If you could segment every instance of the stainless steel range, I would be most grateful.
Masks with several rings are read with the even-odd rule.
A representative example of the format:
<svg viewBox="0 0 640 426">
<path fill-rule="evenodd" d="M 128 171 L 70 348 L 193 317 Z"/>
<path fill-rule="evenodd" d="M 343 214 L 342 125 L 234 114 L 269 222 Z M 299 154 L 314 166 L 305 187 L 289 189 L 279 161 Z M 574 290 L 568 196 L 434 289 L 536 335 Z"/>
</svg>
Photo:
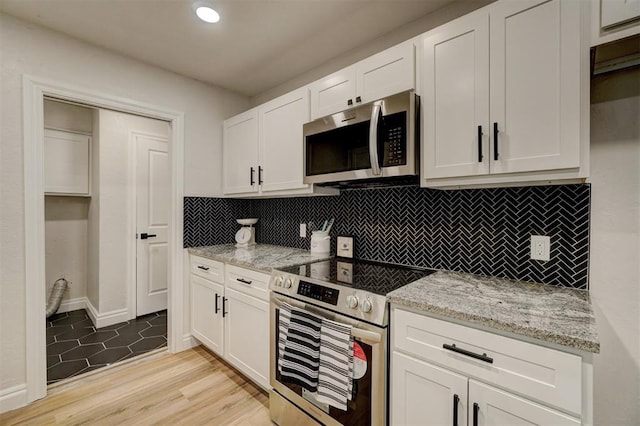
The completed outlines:
<svg viewBox="0 0 640 426">
<path fill-rule="evenodd" d="M 389 318 L 386 294 L 434 271 L 380 263 L 339 259 L 332 259 L 273 271 L 270 283 L 271 294 L 270 331 L 270 383 L 273 389 L 270 394 L 271 419 L 280 426 L 320 423 L 327 425 L 381 425 L 387 423 L 387 408 L 388 344 L 387 331 Z M 319 402 L 314 395 L 302 387 L 283 378 L 278 368 L 279 311 L 284 303 L 300 310 L 312 313 L 322 318 L 351 326 L 351 335 L 354 340 L 354 366 L 352 395 L 345 411 Z"/>
</svg>

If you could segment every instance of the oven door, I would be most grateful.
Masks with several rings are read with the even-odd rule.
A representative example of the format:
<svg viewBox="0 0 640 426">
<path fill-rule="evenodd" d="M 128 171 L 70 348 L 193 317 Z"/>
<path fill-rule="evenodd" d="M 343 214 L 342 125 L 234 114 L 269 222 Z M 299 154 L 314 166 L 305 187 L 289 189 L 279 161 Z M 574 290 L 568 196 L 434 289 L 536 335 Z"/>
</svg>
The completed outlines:
<svg viewBox="0 0 640 426">
<path fill-rule="evenodd" d="M 382 425 L 387 423 L 386 403 L 387 353 L 387 329 L 359 321 L 295 299 L 272 292 L 270 307 L 270 383 L 277 397 L 283 397 L 289 404 L 290 414 L 288 414 L 279 401 L 277 411 L 271 410 L 272 420 L 279 425 L 290 424 L 287 419 L 296 417 L 296 406 L 318 421 L 326 425 Z M 357 358 L 354 363 L 353 398 L 348 402 L 346 411 L 317 402 L 312 394 L 302 389 L 299 385 L 283 382 L 277 367 L 278 353 L 278 322 L 280 305 L 285 302 L 301 310 L 302 309 L 331 320 L 351 325 L 354 339 L 354 352 Z"/>
</svg>

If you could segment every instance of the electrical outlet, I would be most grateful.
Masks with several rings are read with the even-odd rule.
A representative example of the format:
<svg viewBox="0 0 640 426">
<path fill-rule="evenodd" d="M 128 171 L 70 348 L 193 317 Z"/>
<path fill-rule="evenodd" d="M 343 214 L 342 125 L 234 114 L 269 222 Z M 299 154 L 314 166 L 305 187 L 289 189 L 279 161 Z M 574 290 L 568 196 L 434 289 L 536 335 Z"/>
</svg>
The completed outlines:
<svg viewBox="0 0 640 426">
<path fill-rule="evenodd" d="M 531 235 L 531 259 L 537 260 L 548 261 L 550 260 L 550 236 Z"/>
<path fill-rule="evenodd" d="M 306 238 L 307 234 L 307 226 L 305 223 L 301 223 L 300 225 L 299 234 L 301 238 Z"/>
</svg>

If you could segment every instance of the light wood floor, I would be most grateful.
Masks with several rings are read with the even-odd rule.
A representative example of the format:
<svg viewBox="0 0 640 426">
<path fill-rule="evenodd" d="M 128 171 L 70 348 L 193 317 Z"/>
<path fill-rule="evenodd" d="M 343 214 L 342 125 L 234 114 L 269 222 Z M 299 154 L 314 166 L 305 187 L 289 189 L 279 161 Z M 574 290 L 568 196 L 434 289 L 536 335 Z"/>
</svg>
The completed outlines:
<svg viewBox="0 0 640 426">
<path fill-rule="evenodd" d="M 163 354 L 127 364 L 49 389 L 47 397 L 32 404 L 0 415 L 0 425 L 139 425 L 162 424 L 203 425 L 227 425 L 248 426 L 271 425 L 268 406 L 268 395 L 251 382 L 206 350 L 199 347 L 176 354 Z"/>
</svg>

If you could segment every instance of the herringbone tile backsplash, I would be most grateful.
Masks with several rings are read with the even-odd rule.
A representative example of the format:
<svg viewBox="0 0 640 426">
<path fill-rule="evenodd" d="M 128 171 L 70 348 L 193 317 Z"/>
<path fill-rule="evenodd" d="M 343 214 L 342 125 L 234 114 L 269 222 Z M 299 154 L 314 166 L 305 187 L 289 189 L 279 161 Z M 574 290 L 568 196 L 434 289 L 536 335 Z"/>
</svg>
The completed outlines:
<svg viewBox="0 0 640 426">
<path fill-rule="evenodd" d="M 242 217 L 258 217 L 257 242 L 309 249 L 310 238 L 299 238 L 299 223 L 312 223 L 319 228 L 326 219 L 335 218 L 332 234 L 332 250 L 335 254 L 335 238 L 338 234 L 355 236 L 356 258 L 465 272 L 586 289 L 588 282 L 590 185 L 564 185 L 557 186 L 441 191 L 409 187 L 344 191 L 338 197 L 321 197 L 245 200 L 188 197 L 184 199 L 185 214 L 184 247 L 232 243 L 238 226 L 234 219 Z M 551 261 L 543 262 L 530 259 L 530 235 L 547 235 L 551 237 Z"/>
</svg>

